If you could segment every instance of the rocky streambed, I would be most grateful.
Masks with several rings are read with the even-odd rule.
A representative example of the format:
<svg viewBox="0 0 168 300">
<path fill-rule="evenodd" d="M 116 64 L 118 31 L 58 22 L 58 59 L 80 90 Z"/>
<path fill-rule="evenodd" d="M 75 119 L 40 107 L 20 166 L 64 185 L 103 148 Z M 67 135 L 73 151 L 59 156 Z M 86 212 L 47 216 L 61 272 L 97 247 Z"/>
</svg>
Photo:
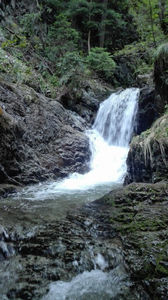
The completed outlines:
<svg viewBox="0 0 168 300">
<path fill-rule="evenodd" d="M 101 199 L 83 206 L 81 209 L 76 209 L 73 213 L 69 213 L 63 220 L 42 223 L 30 230 L 29 227 L 16 227 L 10 226 L 10 219 L 7 229 L 1 227 L 0 238 L 0 291 L 2 299 L 41 299 L 46 295 L 46 299 L 89 299 L 124 299 L 168 299 L 168 245 L 167 241 L 168 233 L 167 227 L 168 213 L 167 205 L 168 197 L 168 185 L 164 182 L 155 184 L 132 184 L 124 188 L 116 190 L 106 195 Z M 64 288 L 64 294 L 60 294 L 62 298 L 57 298 L 60 291 L 57 284 L 62 284 Z M 69 296 L 65 294 L 65 285 L 69 281 Z M 86 290 L 86 284 L 91 281 L 92 288 Z M 48 285 L 54 282 L 52 287 Z M 84 286 L 80 286 L 82 281 Z M 102 285 L 102 289 L 97 288 Z M 79 289 L 81 293 L 79 298 Z"/>
</svg>

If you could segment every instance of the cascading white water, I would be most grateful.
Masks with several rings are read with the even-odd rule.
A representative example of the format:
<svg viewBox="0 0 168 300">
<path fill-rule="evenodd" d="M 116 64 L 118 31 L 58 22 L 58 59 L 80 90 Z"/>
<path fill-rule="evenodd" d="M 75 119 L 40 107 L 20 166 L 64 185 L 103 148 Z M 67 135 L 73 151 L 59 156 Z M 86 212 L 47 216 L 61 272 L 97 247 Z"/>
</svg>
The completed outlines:
<svg viewBox="0 0 168 300">
<path fill-rule="evenodd" d="M 95 122 L 92 129 L 87 132 L 88 138 L 89 136 L 92 155 L 90 166 L 90 171 L 86 174 L 82 174 L 74 173 L 67 178 L 59 182 L 54 182 L 43 184 L 39 189 L 39 186 L 31 187 L 25 191 L 25 198 L 32 200 L 58 199 L 62 195 L 69 199 L 72 195 L 77 198 L 82 197 L 88 198 L 88 200 L 94 200 L 96 195 L 98 197 L 111 189 L 111 183 L 115 184 L 122 183 L 126 170 L 126 160 L 129 142 L 132 134 L 137 108 L 137 100 L 139 96 L 139 89 L 135 88 L 130 88 L 113 94 L 100 105 Z M 87 196 L 82 193 L 87 191 Z M 96 189 L 97 194 L 93 195 Z"/>
<path fill-rule="evenodd" d="M 112 189 L 118 184 L 122 183 L 126 169 L 126 159 L 128 151 L 129 142 L 133 131 L 133 127 L 137 108 L 137 101 L 139 94 L 139 90 L 134 88 L 112 94 L 107 100 L 101 103 L 93 128 L 87 132 L 90 142 L 92 157 L 90 164 L 90 171 L 86 174 L 73 174 L 68 178 L 59 182 L 48 182 L 26 188 L 12 198 L 1 199 L 0 208 L 4 215 L 4 220 L 10 219 L 11 224 L 19 227 L 28 228 L 27 236 L 31 236 L 39 225 L 61 219 L 66 215 L 68 211 L 72 210 L 80 205 L 99 198 Z M 95 300 L 99 299 L 103 300 L 120 299 L 117 298 L 120 291 L 126 288 L 125 275 L 125 270 L 123 270 L 123 264 L 119 262 L 113 270 L 107 272 L 108 266 L 108 261 L 99 252 L 94 261 L 94 269 L 78 275 L 68 282 L 59 281 L 50 285 L 49 293 L 41 300 L 76 300 Z"/>
<path fill-rule="evenodd" d="M 133 130 L 134 123 L 137 110 L 137 100 L 139 96 L 139 89 L 134 88 L 130 88 L 120 92 L 112 94 L 108 99 L 101 103 L 94 125 L 92 130 L 88 131 L 88 135 L 90 140 L 90 145 L 92 153 L 92 157 L 90 165 L 90 172 L 84 175 L 78 174 L 74 174 L 57 185 L 57 189 L 70 190 L 78 190 L 91 188 L 97 185 L 112 182 L 122 182 L 126 169 L 126 158 L 128 151 L 128 146 Z"/>
<path fill-rule="evenodd" d="M 103 184 L 107 188 L 107 183 L 118 182 L 122 182 L 122 180 L 126 170 L 126 157 L 127 155 L 129 142 L 132 134 L 137 108 L 137 101 L 139 94 L 139 89 L 127 89 L 119 93 L 113 94 L 101 104 L 92 130 L 88 132 L 92 152 L 91 171 L 85 175 L 73 174 L 67 179 L 57 185 L 57 190 L 68 190 L 68 192 L 76 190 L 89 190 L 91 187 L 91 191 L 98 189 Z M 50 284 L 49 291 L 41 300 L 73 300 L 77 299 L 86 300 L 95 300 L 100 299 L 104 300 L 117 299 L 120 294 L 121 290 L 126 290 L 130 284 L 127 281 L 125 270 L 120 262 L 111 272 L 104 271 L 108 265 L 103 256 L 99 253 L 95 259 L 94 270 L 90 271 L 91 272 L 86 271 L 78 275 L 68 282 L 60 281 Z"/>
<path fill-rule="evenodd" d="M 117 93 L 112 94 L 109 98 L 102 103 L 99 109 L 93 128 L 99 132 L 100 134 L 109 145 L 113 145 L 127 147 L 130 141 L 131 136 L 133 131 L 133 126 L 135 118 L 137 107 L 137 99 L 139 95 L 139 90 L 134 88 L 130 88 L 132 89 L 127 89 L 117 94 Z"/>
</svg>

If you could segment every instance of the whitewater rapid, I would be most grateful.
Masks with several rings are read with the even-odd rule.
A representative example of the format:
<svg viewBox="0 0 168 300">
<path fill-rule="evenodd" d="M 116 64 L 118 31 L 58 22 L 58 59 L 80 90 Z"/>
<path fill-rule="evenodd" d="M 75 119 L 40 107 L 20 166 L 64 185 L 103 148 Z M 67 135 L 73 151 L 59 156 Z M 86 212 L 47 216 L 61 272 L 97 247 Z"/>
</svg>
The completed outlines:
<svg viewBox="0 0 168 300">
<path fill-rule="evenodd" d="M 77 174 L 73 174 L 68 178 L 59 183 L 55 184 L 54 190 L 61 191 L 70 193 L 72 191 L 96 190 L 103 185 L 107 190 L 107 186 L 111 186 L 112 190 L 112 184 L 121 183 L 123 182 L 126 169 L 126 159 L 129 147 L 129 143 L 134 129 L 138 104 L 139 90 L 131 88 L 133 89 L 127 89 L 119 93 L 112 94 L 108 99 L 101 103 L 93 128 L 87 134 L 90 140 L 90 145 L 92 153 L 92 158 L 90 164 L 90 172 L 83 175 Z M 100 299 L 104 300 L 119 299 L 120 291 L 127 288 L 129 285 L 127 281 L 126 274 L 121 264 L 120 264 L 112 270 L 108 272 L 106 271 L 107 263 L 101 253 L 97 256 L 95 266 L 93 270 L 84 272 L 78 275 L 67 282 L 61 281 L 53 282 L 49 287 L 49 292 L 41 300 L 79 300 L 77 299 L 86 300 L 95 300 Z"/>
<path fill-rule="evenodd" d="M 101 103 L 94 123 L 92 129 L 88 130 L 86 133 L 90 141 L 90 147 L 92 155 L 90 162 L 90 171 L 85 174 L 72 174 L 67 178 L 63 180 L 42 183 L 24 188 L 18 193 L 8 198 L 1 199 L 0 207 L 3 218 L 7 223 L 10 219 L 11 228 L 19 228 L 19 231 L 26 228 L 28 236 L 34 235 L 35 230 L 44 224 L 51 224 L 66 217 L 67 212 L 72 212 L 83 204 L 98 199 L 108 192 L 121 185 L 123 182 L 126 171 L 126 160 L 130 142 L 133 132 L 138 104 L 139 90 L 135 88 L 131 88 L 117 93 L 113 93 L 110 97 Z M 49 287 L 49 292 L 41 300 L 76 300 L 98 300 L 96 299 L 106 300 L 117 299 L 121 289 L 127 288 L 127 277 L 122 263 L 119 262 L 113 270 L 108 270 L 108 264 L 105 253 L 98 253 L 93 262 L 94 266 L 93 270 L 83 272 L 67 282 L 61 281 L 53 282 Z M 118 260 L 118 254 L 113 256 Z"/>
<path fill-rule="evenodd" d="M 87 134 L 90 140 L 90 146 L 92 154 L 90 165 L 90 172 L 84 175 L 74 174 L 57 185 L 58 189 L 76 190 L 80 189 L 84 189 L 111 182 L 120 183 L 123 181 L 126 170 L 126 158 L 127 156 L 129 143 L 132 135 L 135 122 L 135 118 L 137 110 L 137 100 L 139 96 L 139 89 L 131 88 L 118 93 L 113 94 L 101 104 L 95 121 L 92 130 L 88 131 Z"/>
<path fill-rule="evenodd" d="M 137 109 L 137 100 L 139 96 L 139 89 L 134 88 L 130 88 L 120 92 L 112 94 L 108 99 L 101 103 L 93 128 L 86 133 L 89 137 L 92 156 L 90 163 L 90 171 L 84 175 L 82 174 L 74 173 L 64 180 L 58 183 L 51 183 L 52 189 L 60 193 L 63 192 L 75 190 L 85 190 L 108 183 L 121 183 L 123 182 L 126 169 L 126 159 L 128 152 L 128 147 L 133 131 Z"/>
<path fill-rule="evenodd" d="M 45 183 L 26 188 L 22 193 L 25 199 L 34 200 L 45 200 L 49 198 L 56 199 L 61 196 L 69 197 L 73 194 L 77 198 L 85 192 L 92 194 L 97 188 L 97 196 L 101 195 L 107 191 L 108 192 L 111 186 L 115 184 L 122 184 L 126 171 L 126 160 L 129 148 L 129 144 L 135 124 L 135 119 L 138 105 L 139 89 L 135 88 L 129 88 L 127 89 L 113 94 L 107 99 L 101 103 L 94 123 L 92 129 L 87 131 L 86 133 L 89 138 L 91 152 L 90 171 L 85 174 L 74 173 L 64 180 Z M 91 196 L 90 200 L 96 199 Z"/>
</svg>

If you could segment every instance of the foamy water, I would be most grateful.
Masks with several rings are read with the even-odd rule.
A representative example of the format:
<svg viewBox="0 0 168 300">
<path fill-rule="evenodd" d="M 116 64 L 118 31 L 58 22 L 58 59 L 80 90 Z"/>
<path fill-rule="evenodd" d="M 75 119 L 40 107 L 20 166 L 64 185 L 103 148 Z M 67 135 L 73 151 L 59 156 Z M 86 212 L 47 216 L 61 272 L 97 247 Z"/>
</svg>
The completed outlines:
<svg viewBox="0 0 168 300">
<path fill-rule="evenodd" d="M 102 191 L 102 186 L 121 183 L 123 182 L 126 170 L 126 159 L 128 152 L 129 143 L 133 130 L 137 108 L 137 100 L 139 96 L 139 89 L 131 88 L 116 94 L 117 93 L 112 94 L 108 99 L 101 103 L 93 128 L 86 133 L 90 140 L 90 145 L 92 156 L 90 163 L 90 171 L 84 175 L 77 173 L 72 174 L 67 178 L 61 181 L 46 183 L 40 186 L 36 186 L 28 188 L 24 192 L 30 200 L 37 199 L 45 200 L 50 195 L 52 196 L 72 194 L 78 192 L 92 190 L 96 187 L 100 187 Z"/>
</svg>

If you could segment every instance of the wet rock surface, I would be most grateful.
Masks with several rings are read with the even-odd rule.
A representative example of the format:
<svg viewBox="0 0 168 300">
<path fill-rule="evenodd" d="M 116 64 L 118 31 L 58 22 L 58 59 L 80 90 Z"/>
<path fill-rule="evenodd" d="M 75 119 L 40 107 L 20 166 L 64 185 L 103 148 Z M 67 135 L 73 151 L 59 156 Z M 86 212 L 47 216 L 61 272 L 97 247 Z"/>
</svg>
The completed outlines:
<svg viewBox="0 0 168 300">
<path fill-rule="evenodd" d="M 85 271 L 89 271 L 102 268 L 97 258 L 100 253 L 102 255 L 106 263 L 103 268 L 103 272 L 108 272 L 122 268 L 125 278 L 121 279 L 123 285 L 117 299 L 134 299 L 166 300 L 168 296 L 168 265 L 167 258 L 168 244 L 167 240 L 168 234 L 167 226 L 168 214 L 167 204 L 168 198 L 168 186 L 166 182 L 162 182 L 155 184 L 132 184 L 124 188 L 121 188 L 106 195 L 101 199 L 86 205 L 80 209 L 68 214 L 65 220 L 46 223 L 42 223 L 33 230 L 25 229 L 20 230 L 9 226 L 7 230 L 1 227 L 0 236 L 1 239 L 0 250 L 3 255 L 3 260 L 0 264 L 0 271 L 1 281 L 0 289 L 2 296 L 7 297 L 6 299 L 39 299 L 48 292 L 49 283 L 61 280 L 69 281 L 75 276 Z M 10 255 L 6 255 L 4 251 L 7 248 Z M 5 280 L 8 275 L 8 281 Z"/>
<path fill-rule="evenodd" d="M 152 182 L 154 183 L 163 180 L 168 180 L 168 115 L 165 115 L 158 119 L 157 119 L 151 128 L 141 134 L 140 136 L 134 137 L 131 143 L 130 148 L 128 155 L 127 162 L 127 175 L 124 183 L 139 182 Z"/>
<path fill-rule="evenodd" d="M 167 206 L 168 200 L 168 185 L 165 181 L 155 184 L 134 183 L 120 190 L 112 192 L 104 197 L 100 202 L 109 203 L 109 215 L 111 223 L 121 238 L 125 257 L 125 261 L 127 264 L 131 278 L 135 285 L 141 284 L 146 292 L 147 292 L 149 299 L 163 299 L 166 300 L 168 297 L 168 264 L 167 259 L 168 243 L 167 239 L 168 233 L 167 225 L 168 215 L 168 210 Z M 148 299 L 141 297 L 138 299 Z"/>
<path fill-rule="evenodd" d="M 138 104 L 138 110 L 136 120 L 136 124 L 135 133 L 138 134 L 139 134 L 144 131 L 151 127 L 152 123 L 159 117 L 159 113 L 163 112 L 159 105 L 159 100 L 157 95 L 156 94 L 154 87 L 150 87 L 148 86 L 140 89 L 140 94 Z"/>
<path fill-rule="evenodd" d="M 45 97 L 27 86 L 3 83 L 1 81 L 0 86 L 0 129 L 1 131 L 0 146 L 1 151 L 0 156 L 0 179 L 1 183 L 8 183 L 16 185 L 34 183 L 45 180 L 48 178 L 55 178 L 64 177 L 73 172 L 85 172 L 88 168 L 88 163 L 90 154 L 88 137 L 83 133 L 87 126 L 84 120 L 76 114 L 66 110 L 57 101 Z"/>
<path fill-rule="evenodd" d="M 90 209 L 85 211 L 79 211 L 74 215 L 68 215 L 65 221 L 44 225 L 40 227 L 32 234 L 20 234 L 9 229 L 8 239 L 12 244 L 15 250 L 15 256 L 9 259 L 7 256 L 5 263 L 0 264 L 0 276 L 1 282 L 0 289 L 1 295 L 7 299 L 39 299 L 47 293 L 49 283 L 60 280 L 70 281 L 75 276 L 85 271 L 90 271 L 96 269 L 102 269 L 106 272 L 116 268 L 121 267 L 125 275 L 125 281 L 129 279 L 124 264 L 121 241 L 116 235 L 110 226 L 109 220 L 97 222 L 93 216 L 89 213 Z M 97 258 L 101 254 L 107 263 L 102 267 Z M 122 290 L 119 299 L 125 299 Z M 124 293 L 129 293 L 129 287 L 125 289 Z M 8 274 L 8 282 L 6 282 L 6 271 Z"/>
</svg>

